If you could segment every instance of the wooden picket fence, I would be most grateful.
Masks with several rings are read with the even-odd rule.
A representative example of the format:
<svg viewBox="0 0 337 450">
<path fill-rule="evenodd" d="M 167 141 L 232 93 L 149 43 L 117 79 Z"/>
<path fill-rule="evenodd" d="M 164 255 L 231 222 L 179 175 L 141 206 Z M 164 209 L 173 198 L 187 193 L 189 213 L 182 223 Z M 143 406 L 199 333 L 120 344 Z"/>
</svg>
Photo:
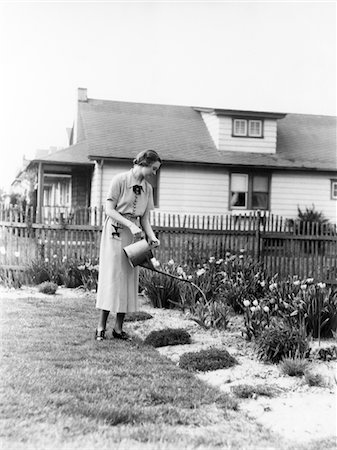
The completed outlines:
<svg viewBox="0 0 337 450">
<path fill-rule="evenodd" d="M 238 215 L 231 214 L 214 216 L 184 215 L 153 212 L 151 216 L 151 223 L 162 245 L 154 251 L 155 257 L 162 262 L 172 259 L 181 264 L 186 263 L 192 265 L 197 261 L 206 260 L 210 257 L 221 258 L 228 252 L 235 253 L 244 252 L 252 256 L 263 265 L 264 270 L 270 275 L 278 273 L 281 278 L 290 275 L 297 275 L 301 278 L 309 277 L 331 284 L 337 284 L 337 234 L 336 225 L 294 221 L 270 214 L 255 213 Z M 66 258 L 79 261 L 98 260 L 99 254 L 100 237 L 104 215 L 103 209 L 91 208 L 64 212 L 50 210 L 44 213 L 42 218 L 37 218 L 32 208 L 21 209 L 14 207 L 5 207 L 0 205 L 0 268 L 8 273 L 23 274 L 26 268 L 35 260 L 46 260 L 58 263 Z"/>
</svg>

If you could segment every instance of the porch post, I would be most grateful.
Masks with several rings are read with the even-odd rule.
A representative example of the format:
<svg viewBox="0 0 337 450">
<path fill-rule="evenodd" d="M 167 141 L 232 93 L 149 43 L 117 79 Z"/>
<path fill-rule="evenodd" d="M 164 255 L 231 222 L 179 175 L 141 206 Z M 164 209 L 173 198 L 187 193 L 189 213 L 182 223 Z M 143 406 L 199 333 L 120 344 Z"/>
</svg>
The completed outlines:
<svg viewBox="0 0 337 450">
<path fill-rule="evenodd" d="M 42 216 L 43 196 L 44 186 L 43 167 L 43 163 L 39 161 L 38 170 L 38 176 L 37 197 L 37 221 L 38 223 L 42 223 Z"/>
<path fill-rule="evenodd" d="M 102 206 L 103 190 L 103 171 L 104 161 L 103 159 L 99 161 L 100 170 L 99 191 L 99 225 L 101 226 L 103 221 L 102 218 L 103 210 Z"/>
</svg>

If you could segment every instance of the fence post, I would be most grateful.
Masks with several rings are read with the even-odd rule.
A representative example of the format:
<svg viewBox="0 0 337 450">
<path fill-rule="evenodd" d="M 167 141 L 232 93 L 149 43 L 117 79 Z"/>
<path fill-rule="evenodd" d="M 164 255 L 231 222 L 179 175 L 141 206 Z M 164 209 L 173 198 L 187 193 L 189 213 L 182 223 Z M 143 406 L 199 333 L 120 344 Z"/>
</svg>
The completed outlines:
<svg viewBox="0 0 337 450">
<path fill-rule="evenodd" d="M 260 261 L 261 253 L 260 255 L 261 241 L 260 225 L 261 221 L 261 213 L 259 209 L 256 214 L 255 227 L 255 235 L 256 247 L 255 249 L 256 255 L 255 255 L 259 263 L 262 261 Z"/>
</svg>

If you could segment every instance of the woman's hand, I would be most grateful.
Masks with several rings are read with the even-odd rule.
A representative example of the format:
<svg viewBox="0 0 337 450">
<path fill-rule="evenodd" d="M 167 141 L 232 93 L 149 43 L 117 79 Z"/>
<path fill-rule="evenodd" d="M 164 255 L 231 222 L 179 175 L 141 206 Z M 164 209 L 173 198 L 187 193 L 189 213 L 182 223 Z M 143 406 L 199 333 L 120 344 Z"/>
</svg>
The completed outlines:
<svg viewBox="0 0 337 450">
<path fill-rule="evenodd" d="M 160 241 L 155 237 L 153 239 L 149 241 L 150 246 L 154 248 L 158 247 L 160 245 Z"/>
<path fill-rule="evenodd" d="M 140 238 L 142 233 L 142 231 L 138 226 L 133 223 L 131 223 L 133 224 L 129 227 L 130 231 L 134 237 L 135 238 Z"/>
</svg>

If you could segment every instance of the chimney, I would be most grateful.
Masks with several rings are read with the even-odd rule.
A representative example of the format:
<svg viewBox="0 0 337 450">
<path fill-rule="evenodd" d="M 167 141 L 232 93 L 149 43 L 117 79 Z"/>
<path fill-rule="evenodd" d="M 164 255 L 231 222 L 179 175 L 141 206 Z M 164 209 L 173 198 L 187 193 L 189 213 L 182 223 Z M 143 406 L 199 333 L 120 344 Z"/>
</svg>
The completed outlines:
<svg viewBox="0 0 337 450">
<path fill-rule="evenodd" d="M 87 97 L 87 88 L 78 88 L 78 101 L 87 102 L 88 98 Z"/>
</svg>

